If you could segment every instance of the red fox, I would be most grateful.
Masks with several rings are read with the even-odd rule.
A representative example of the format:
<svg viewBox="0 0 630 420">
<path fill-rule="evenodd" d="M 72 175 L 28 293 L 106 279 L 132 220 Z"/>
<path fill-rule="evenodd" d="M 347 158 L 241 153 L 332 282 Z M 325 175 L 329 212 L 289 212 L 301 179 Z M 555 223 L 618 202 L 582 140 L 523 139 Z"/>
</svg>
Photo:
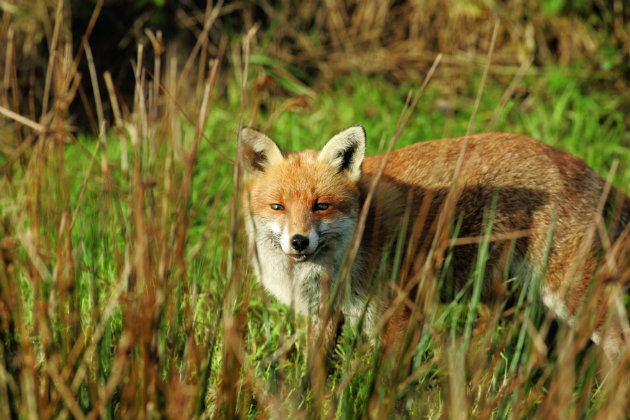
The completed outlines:
<svg viewBox="0 0 630 420">
<path fill-rule="evenodd" d="M 247 232 L 253 251 L 252 265 L 261 284 L 280 301 L 315 320 L 328 296 L 339 286 L 360 216 L 375 177 L 374 187 L 358 248 L 347 274 L 347 285 L 330 305 L 352 323 L 364 316 L 364 329 L 370 334 L 387 308 L 387 300 L 373 297 L 383 283 L 391 282 L 392 257 L 399 241 L 404 241 L 405 259 L 398 274 L 408 284 L 417 276 L 439 232 L 438 225 L 451 200 L 450 226 L 452 261 L 448 264 L 442 296 L 464 287 L 476 262 L 479 244 L 490 225 L 491 233 L 481 295 L 491 295 L 498 282 L 520 270 L 521 278 L 540 276 L 539 292 L 545 306 L 569 323 L 591 292 L 593 280 L 627 285 L 630 266 L 627 247 L 630 242 L 630 200 L 626 194 L 610 186 L 580 159 L 526 136 L 506 133 L 489 133 L 417 143 L 383 155 L 365 157 L 366 134 L 362 125 L 348 127 L 330 139 L 321 151 L 283 152 L 268 136 L 251 128 L 243 128 L 239 135 L 240 159 L 244 183 L 243 200 Z M 617 314 L 612 322 L 605 322 L 611 313 L 601 295 L 595 309 L 592 338 L 613 359 L 627 350 L 627 314 Z M 624 261 L 611 265 L 602 263 L 602 234 Z M 596 275 L 606 265 L 608 277 Z M 608 221 L 607 233 L 601 220 Z M 604 230 L 592 228 L 599 224 Z"/>
</svg>

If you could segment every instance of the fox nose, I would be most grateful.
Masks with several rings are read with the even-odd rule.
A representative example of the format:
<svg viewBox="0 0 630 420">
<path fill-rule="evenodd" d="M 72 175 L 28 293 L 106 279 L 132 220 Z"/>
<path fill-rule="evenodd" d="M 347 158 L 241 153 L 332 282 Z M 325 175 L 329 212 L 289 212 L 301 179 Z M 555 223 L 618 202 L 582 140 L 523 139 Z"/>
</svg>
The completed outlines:
<svg viewBox="0 0 630 420">
<path fill-rule="evenodd" d="M 302 235 L 297 234 L 293 236 L 291 240 L 291 244 L 293 249 L 299 252 L 304 250 L 308 247 L 309 243 L 309 238 Z"/>
</svg>

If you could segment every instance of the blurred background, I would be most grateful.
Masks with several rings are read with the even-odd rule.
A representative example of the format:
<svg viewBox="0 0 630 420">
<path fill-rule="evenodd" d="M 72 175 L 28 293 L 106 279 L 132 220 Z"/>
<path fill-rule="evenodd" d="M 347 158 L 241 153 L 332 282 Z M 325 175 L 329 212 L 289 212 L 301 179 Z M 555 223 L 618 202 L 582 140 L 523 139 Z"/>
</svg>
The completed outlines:
<svg viewBox="0 0 630 420">
<path fill-rule="evenodd" d="M 627 98 L 630 84 L 630 5 L 622 0 L 474 1 L 447 0 L 389 1 L 229 1 L 221 2 L 150 0 L 66 1 L 62 11 L 64 23 L 59 33 L 60 41 L 78 52 L 87 29 L 96 70 L 111 72 L 114 84 L 124 99 L 132 96 L 135 82 L 132 63 L 136 58 L 138 44 L 150 45 L 159 30 L 162 34 L 159 46 L 167 57 L 177 57 L 181 67 L 195 49 L 202 59 L 220 57 L 233 66 L 238 58 L 233 51 L 249 29 L 256 28 L 252 43 L 252 64 L 258 65 L 254 87 L 272 96 L 293 96 L 292 108 L 306 104 L 308 97 L 330 89 L 334 80 L 347 75 L 377 75 L 392 83 L 419 84 L 438 53 L 444 54 L 434 86 L 442 95 L 439 105 L 443 108 L 456 108 L 453 103 L 460 93 L 469 91 L 471 77 L 480 73 L 489 48 L 494 24 L 498 21 L 499 27 L 490 72 L 496 82 L 506 88 L 517 73 L 536 74 L 541 68 L 558 66 L 574 69 L 586 82 L 588 89 L 615 92 Z M 1 43 L 5 48 L 12 41 L 20 98 L 19 111 L 37 115 L 42 96 L 57 3 L 53 0 L 3 2 Z M 88 78 L 84 77 L 71 107 L 78 127 L 96 129 L 95 117 L 90 115 Z M 531 89 L 521 85 L 510 94 L 525 98 Z M 87 75 L 87 60 L 79 60 L 81 74 Z M 12 80 L 5 73 L 4 84 L 5 95 Z M 628 112 L 628 100 L 620 104 Z M 90 22 L 95 9 L 98 13 L 94 22 Z M 630 128 L 628 116 L 625 120 L 626 129 Z"/>
</svg>

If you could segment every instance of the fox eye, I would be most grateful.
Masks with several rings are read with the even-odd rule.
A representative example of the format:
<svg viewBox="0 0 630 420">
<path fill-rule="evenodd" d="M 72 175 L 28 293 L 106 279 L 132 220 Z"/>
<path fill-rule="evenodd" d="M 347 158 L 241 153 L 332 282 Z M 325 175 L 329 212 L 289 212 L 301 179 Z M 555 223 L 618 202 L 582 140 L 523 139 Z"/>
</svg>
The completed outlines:
<svg viewBox="0 0 630 420">
<path fill-rule="evenodd" d="M 270 204 L 270 206 L 273 210 L 277 211 L 281 211 L 285 209 L 285 207 L 281 204 L 275 203 Z"/>
<path fill-rule="evenodd" d="M 330 204 L 328 203 L 322 202 L 320 203 L 316 203 L 314 207 L 314 211 L 323 211 L 327 210 L 330 206 Z"/>
</svg>

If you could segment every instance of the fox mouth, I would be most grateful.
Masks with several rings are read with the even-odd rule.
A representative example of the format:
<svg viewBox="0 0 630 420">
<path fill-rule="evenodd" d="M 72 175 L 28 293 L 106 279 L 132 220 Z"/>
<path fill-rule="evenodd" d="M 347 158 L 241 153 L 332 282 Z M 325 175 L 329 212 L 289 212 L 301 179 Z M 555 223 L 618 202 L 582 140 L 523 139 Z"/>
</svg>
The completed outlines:
<svg viewBox="0 0 630 420">
<path fill-rule="evenodd" d="M 325 244 L 322 240 L 319 245 L 313 252 L 309 254 L 302 253 L 298 253 L 284 254 L 288 257 L 294 262 L 301 262 L 315 258 L 325 246 Z"/>
</svg>

